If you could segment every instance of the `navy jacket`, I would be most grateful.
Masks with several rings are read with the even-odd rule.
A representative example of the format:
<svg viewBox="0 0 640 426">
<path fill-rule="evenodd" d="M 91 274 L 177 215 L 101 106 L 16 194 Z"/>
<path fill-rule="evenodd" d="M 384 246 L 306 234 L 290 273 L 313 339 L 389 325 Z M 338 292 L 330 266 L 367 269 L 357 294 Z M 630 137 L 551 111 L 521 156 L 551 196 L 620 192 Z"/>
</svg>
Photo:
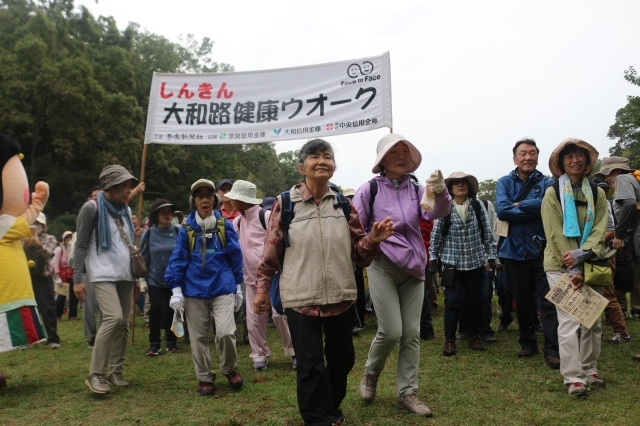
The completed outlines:
<svg viewBox="0 0 640 426">
<path fill-rule="evenodd" d="M 498 254 L 499 258 L 504 258 L 521 261 L 536 259 L 541 259 L 541 254 L 539 248 L 533 241 L 533 237 L 537 235 L 543 237 L 545 236 L 541 216 L 541 205 L 546 189 L 553 184 L 554 179 L 547 177 L 535 169 L 526 182 L 521 181 L 516 169 L 498 180 L 496 192 L 496 213 L 500 220 L 509 222 L 509 230 L 508 237 L 504 239 Z M 517 207 L 513 206 L 531 180 L 535 184 L 525 199 L 519 202 Z"/>
</svg>

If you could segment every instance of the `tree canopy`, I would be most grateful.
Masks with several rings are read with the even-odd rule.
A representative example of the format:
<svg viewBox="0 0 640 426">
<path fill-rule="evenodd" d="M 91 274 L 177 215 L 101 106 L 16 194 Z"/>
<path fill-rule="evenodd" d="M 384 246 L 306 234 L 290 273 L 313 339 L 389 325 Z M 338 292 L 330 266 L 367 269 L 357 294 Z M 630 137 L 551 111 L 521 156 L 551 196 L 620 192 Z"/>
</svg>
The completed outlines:
<svg viewBox="0 0 640 426">
<path fill-rule="evenodd" d="M 611 155 L 623 156 L 630 159 L 632 166 L 636 167 L 640 167 L 640 96 L 627 96 L 628 104 L 617 111 L 616 116 L 615 123 L 610 126 L 607 136 L 612 139 L 617 139 L 616 143 L 610 150 Z M 640 78 L 633 66 L 624 72 L 624 78 L 630 83 L 640 88 Z"/>
<path fill-rule="evenodd" d="M 212 61 L 213 41 L 206 37 L 199 41 L 190 35 L 176 43 L 156 34 L 141 30 L 137 24 L 130 24 L 121 32 L 112 17 L 94 17 L 85 7 L 75 8 L 73 0 L 54 0 L 37 2 L 24 0 L 0 0 L 0 133 L 8 134 L 20 142 L 25 156 L 24 164 L 32 186 L 40 179 L 50 184 L 51 196 L 45 212 L 49 215 L 66 217 L 65 224 L 70 223 L 85 200 L 85 191 L 98 183 L 100 170 L 108 164 L 120 164 L 139 176 L 148 101 L 153 72 L 225 72 L 234 70 L 232 65 Z M 189 185 L 200 177 L 216 181 L 222 177 L 254 181 L 262 195 L 271 195 L 288 188 L 299 180 L 295 162 L 295 153 L 283 153 L 278 156 L 272 143 L 252 145 L 214 145 L 210 146 L 150 145 L 147 154 L 145 199 L 151 201 L 161 195 L 186 208 Z"/>
</svg>

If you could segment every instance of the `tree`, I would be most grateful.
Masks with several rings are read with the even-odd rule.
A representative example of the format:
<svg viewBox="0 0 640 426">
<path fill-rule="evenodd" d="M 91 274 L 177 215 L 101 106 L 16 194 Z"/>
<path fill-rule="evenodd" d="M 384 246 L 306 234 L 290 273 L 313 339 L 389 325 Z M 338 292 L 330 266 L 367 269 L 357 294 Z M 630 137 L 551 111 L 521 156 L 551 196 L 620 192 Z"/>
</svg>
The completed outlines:
<svg viewBox="0 0 640 426">
<path fill-rule="evenodd" d="M 632 167 L 640 167 L 640 96 L 627 96 L 628 102 L 626 106 L 618 110 L 616 114 L 616 120 L 614 124 L 610 126 L 607 136 L 612 139 L 617 139 L 616 145 L 609 150 L 611 155 L 623 156 L 630 159 Z M 624 79 L 634 85 L 640 87 L 640 78 L 633 66 L 624 72 Z"/>
<path fill-rule="evenodd" d="M 479 182 L 479 190 L 476 198 L 491 201 L 495 205 L 497 181 L 489 179 Z"/>
</svg>

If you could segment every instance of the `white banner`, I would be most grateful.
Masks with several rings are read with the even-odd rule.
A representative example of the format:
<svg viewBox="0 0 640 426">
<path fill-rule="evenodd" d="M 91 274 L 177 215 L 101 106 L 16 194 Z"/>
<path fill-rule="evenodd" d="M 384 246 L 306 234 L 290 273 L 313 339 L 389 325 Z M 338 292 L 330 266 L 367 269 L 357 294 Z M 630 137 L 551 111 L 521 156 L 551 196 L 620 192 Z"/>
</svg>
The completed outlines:
<svg viewBox="0 0 640 426">
<path fill-rule="evenodd" d="M 337 135 L 371 130 L 383 127 L 392 127 L 392 107 L 389 51 L 379 56 L 325 64 L 283 69 L 248 72 L 188 74 L 154 73 L 150 96 L 145 143 L 188 144 L 244 144 Z"/>
</svg>

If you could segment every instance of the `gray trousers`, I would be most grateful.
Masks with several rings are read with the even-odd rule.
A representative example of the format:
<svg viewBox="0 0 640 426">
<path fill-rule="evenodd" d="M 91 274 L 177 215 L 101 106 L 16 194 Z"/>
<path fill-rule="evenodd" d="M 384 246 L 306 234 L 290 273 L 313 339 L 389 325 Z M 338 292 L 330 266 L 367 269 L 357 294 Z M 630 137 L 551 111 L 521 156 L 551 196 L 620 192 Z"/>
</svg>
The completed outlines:
<svg viewBox="0 0 640 426">
<path fill-rule="evenodd" d="M 184 308 L 188 327 L 193 361 L 197 379 L 201 382 L 215 382 L 215 375 L 212 369 L 211 356 L 209 345 L 209 331 L 213 317 L 216 333 L 215 344 L 219 354 L 219 367 L 222 373 L 226 375 L 230 374 L 237 366 L 236 335 L 235 337 L 236 326 L 234 316 L 235 294 L 228 294 L 211 299 L 184 298 Z"/>
<path fill-rule="evenodd" d="M 88 275 L 83 273 L 82 279 L 86 289 L 85 302 L 82 303 L 83 314 L 84 332 L 86 338 L 90 339 L 95 337 L 97 333 L 96 318 L 97 313 L 100 323 L 102 322 L 102 314 L 99 308 L 92 282 L 88 282 Z"/>
<path fill-rule="evenodd" d="M 128 339 L 130 328 L 130 318 L 133 302 L 134 282 L 125 281 L 93 283 L 98 304 L 103 315 L 102 323 L 97 333 L 91 359 L 90 374 L 106 374 L 108 370 L 112 373 L 122 373 L 123 368 L 128 348 Z"/>
<path fill-rule="evenodd" d="M 374 305 L 378 323 L 378 329 L 371 345 L 365 367 L 368 372 L 375 375 L 380 374 L 384 368 L 386 361 L 392 350 L 398 346 L 398 359 L 396 376 L 398 389 L 397 393 L 398 397 L 402 397 L 418 388 L 418 375 L 420 355 L 420 321 L 424 292 L 424 281 L 409 275 L 398 267 L 385 255 L 381 252 L 367 269 L 371 296 Z"/>
</svg>

